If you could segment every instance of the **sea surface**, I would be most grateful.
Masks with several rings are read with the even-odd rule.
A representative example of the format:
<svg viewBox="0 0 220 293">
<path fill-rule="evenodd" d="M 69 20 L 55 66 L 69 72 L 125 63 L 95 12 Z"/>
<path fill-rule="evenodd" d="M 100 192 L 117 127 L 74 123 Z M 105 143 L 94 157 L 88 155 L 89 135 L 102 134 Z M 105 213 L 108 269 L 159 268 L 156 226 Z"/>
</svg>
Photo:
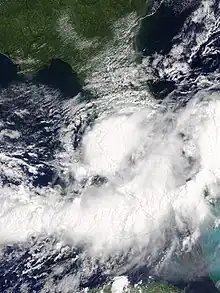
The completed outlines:
<svg viewBox="0 0 220 293">
<path fill-rule="evenodd" d="M 220 213 L 217 208 L 220 195 L 220 70 L 220 2 L 214 0 L 164 1 L 152 2 L 141 18 L 135 13 L 129 13 L 112 23 L 113 35 L 99 53 L 90 58 L 87 65 L 91 72 L 85 78 L 82 90 L 75 96 L 67 96 L 59 89 L 36 82 L 30 77 L 10 84 L 0 90 L 0 292 L 24 293 L 35 292 L 68 293 L 100 287 L 122 276 L 132 284 L 152 280 L 167 281 L 191 293 L 213 293 L 217 291 L 212 283 L 212 257 L 218 247 L 214 244 L 208 252 L 204 243 L 205 236 L 218 228 Z"/>
</svg>

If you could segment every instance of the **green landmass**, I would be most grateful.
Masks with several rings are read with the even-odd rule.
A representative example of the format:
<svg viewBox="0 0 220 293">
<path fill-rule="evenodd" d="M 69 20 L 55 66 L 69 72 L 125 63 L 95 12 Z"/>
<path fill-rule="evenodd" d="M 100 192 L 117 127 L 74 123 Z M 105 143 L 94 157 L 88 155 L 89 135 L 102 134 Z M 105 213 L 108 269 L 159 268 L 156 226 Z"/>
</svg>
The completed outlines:
<svg viewBox="0 0 220 293">
<path fill-rule="evenodd" d="M 113 33 L 112 29 L 112 25 L 115 21 L 131 12 L 135 11 L 140 14 L 143 8 L 145 0 L 1 0 L 0 5 L 0 16 L 1 20 L 0 33 L 0 51 L 7 54 L 21 64 L 22 71 L 32 71 L 43 64 L 48 62 L 52 58 L 61 58 L 73 66 L 77 71 L 93 56 L 99 52 L 112 37 Z"/>
<path fill-rule="evenodd" d="M 133 286 L 129 285 L 128 287 L 123 290 L 123 293 L 183 293 L 186 291 L 181 291 L 173 286 L 170 285 L 166 283 L 160 283 L 154 282 L 148 285 L 140 284 Z M 86 292 L 88 293 L 112 293 L 111 288 L 111 284 L 108 284 L 108 285 L 98 289 L 91 289 Z"/>
<path fill-rule="evenodd" d="M 0 33 L 0 52 L 6 53 L 17 62 L 19 62 L 23 71 L 28 72 L 35 70 L 39 67 L 53 58 L 60 58 L 72 65 L 76 71 L 87 62 L 93 55 L 98 53 L 113 36 L 112 25 L 115 21 L 128 14 L 135 11 L 141 16 L 145 2 L 144 0 L 1 0 L 0 5 L 0 16 L 1 20 Z M 125 293 L 184 293 L 174 287 L 167 284 L 154 283 L 147 286 L 139 285 L 134 287 L 130 286 L 122 291 Z M 108 285 L 103 288 L 89 290 L 88 293 L 111 293 L 111 285 Z"/>
</svg>

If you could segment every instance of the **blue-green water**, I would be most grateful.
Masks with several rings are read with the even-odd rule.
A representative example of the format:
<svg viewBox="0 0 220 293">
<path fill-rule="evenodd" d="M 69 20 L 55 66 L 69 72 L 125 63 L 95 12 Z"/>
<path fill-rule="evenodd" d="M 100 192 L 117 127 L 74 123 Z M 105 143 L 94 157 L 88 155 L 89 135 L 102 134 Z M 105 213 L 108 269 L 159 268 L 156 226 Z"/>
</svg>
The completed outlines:
<svg viewBox="0 0 220 293">
<path fill-rule="evenodd" d="M 163 292 L 216 293 L 220 275 L 219 264 L 219 228 L 214 229 L 218 215 L 209 201 L 219 198 L 219 171 L 220 163 L 218 154 L 220 145 L 219 46 L 219 1 L 162 1 L 148 2 L 147 8 L 142 1 L 97 1 L 87 2 L 50 1 L 24 2 L 2 1 L 2 23 L 0 34 L 2 52 L 7 53 L 14 59 L 15 65 L 5 56 L 0 55 L 0 207 L 0 243 L 1 247 L 0 270 L 0 292 L 55 292 L 103 291 L 117 293 L 116 283 L 129 292 L 141 290 L 147 293 Z"/>
</svg>

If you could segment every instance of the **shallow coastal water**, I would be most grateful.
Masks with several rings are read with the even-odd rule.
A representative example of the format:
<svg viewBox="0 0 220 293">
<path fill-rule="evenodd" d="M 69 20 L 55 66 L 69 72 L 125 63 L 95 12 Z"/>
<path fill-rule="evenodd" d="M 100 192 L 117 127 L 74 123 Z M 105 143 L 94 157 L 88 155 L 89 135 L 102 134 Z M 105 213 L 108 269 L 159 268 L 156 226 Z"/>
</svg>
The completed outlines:
<svg viewBox="0 0 220 293">
<path fill-rule="evenodd" d="M 168 282 L 188 292 L 213 293 L 217 291 L 209 278 L 210 270 L 210 254 L 204 243 L 205 236 L 218 225 L 219 216 L 212 205 L 219 201 L 220 162 L 218 157 L 220 122 L 219 118 L 220 108 L 218 53 L 219 3 L 215 1 L 187 2 L 156 1 L 146 9 L 149 15 L 140 20 L 141 9 L 136 13 L 130 4 L 120 10 L 118 6 L 107 14 L 111 20 L 103 33 L 105 42 L 92 55 L 90 49 L 102 35 L 97 28 L 93 34 L 83 30 L 75 35 L 69 26 L 61 34 L 65 39 L 69 32 L 74 35 L 74 54 L 70 54 L 71 45 L 67 42 L 68 54 L 62 48 L 62 57 L 55 46 L 45 54 L 41 47 L 34 51 L 41 60 L 34 65 L 47 61 L 47 65 L 36 75 L 21 75 L 2 87 L 0 94 L 0 151 L 0 203 L 0 241 L 1 249 L 0 270 L 1 274 L 0 283 L 1 292 L 74 292 L 100 289 L 113 282 L 111 290 L 116 292 L 118 287 L 143 285 L 142 291 L 151 292 L 146 287 L 149 281 Z M 163 22 L 172 17 L 174 23 L 181 17 L 177 30 L 165 35 L 159 45 L 155 32 L 161 37 L 164 31 Z M 81 64 L 75 50 L 81 51 L 82 46 L 91 53 Z M 62 14 L 58 24 L 73 22 L 74 17 Z M 57 59 L 49 63 L 48 59 L 58 57 L 69 62 L 76 72 L 72 71 L 69 65 Z M 104 7 L 91 3 L 88 14 L 95 9 Z M 54 14 L 58 13 L 60 3 L 55 2 Z M 36 1 L 37 9 L 44 7 L 45 3 Z M 211 253 L 216 253 L 214 244 Z M 81 66 L 83 73 L 77 70 Z M 30 14 L 34 7 L 29 7 Z M 71 63 L 69 57 L 76 61 Z"/>
</svg>

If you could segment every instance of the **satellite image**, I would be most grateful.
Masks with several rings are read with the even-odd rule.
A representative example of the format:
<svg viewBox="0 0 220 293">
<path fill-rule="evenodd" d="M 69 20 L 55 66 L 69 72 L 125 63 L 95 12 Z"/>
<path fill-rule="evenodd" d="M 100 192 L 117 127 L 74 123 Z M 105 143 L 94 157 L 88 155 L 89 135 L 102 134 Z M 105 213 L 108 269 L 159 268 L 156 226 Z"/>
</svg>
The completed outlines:
<svg viewBox="0 0 220 293">
<path fill-rule="evenodd" d="M 220 16 L 220 0 L 0 0 L 0 293 L 220 293 Z"/>
</svg>

